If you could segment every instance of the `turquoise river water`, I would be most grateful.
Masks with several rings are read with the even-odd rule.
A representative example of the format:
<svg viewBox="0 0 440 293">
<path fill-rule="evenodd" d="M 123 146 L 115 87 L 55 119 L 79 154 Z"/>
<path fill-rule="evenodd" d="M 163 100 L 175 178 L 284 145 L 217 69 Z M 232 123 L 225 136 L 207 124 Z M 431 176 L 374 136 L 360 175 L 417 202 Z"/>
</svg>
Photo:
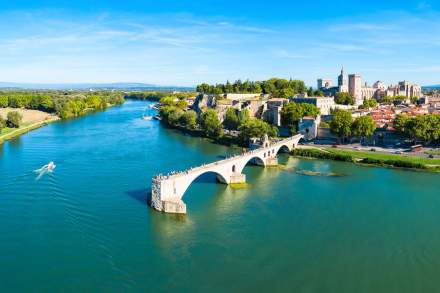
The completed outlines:
<svg viewBox="0 0 440 293">
<path fill-rule="evenodd" d="M 156 121 L 143 121 L 141 117 L 148 103 L 129 101 L 124 105 L 78 119 L 53 123 L 0 146 L 0 292 L 252 292 L 440 292 L 440 175 L 369 167 L 329 161 L 307 161 L 282 156 L 283 169 L 248 166 L 245 170 L 249 187 L 238 190 L 216 183 L 212 176 L 201 176 L 183 196 L 189 212 L 185 217 L 158 213 L 147 206 L 146 199 L 153 175 L 216 160 L 229 153 L 240 151 L 210 143 L 203 139 L 186 136 L 163 127 Z M 295 169 L 347 174 L 342 177 L 307 176 L 296 173 Z M 53 160 L 57 166 L 53 173 L 45 174 L 38 179 L 34 170 Z"/>
</svg>

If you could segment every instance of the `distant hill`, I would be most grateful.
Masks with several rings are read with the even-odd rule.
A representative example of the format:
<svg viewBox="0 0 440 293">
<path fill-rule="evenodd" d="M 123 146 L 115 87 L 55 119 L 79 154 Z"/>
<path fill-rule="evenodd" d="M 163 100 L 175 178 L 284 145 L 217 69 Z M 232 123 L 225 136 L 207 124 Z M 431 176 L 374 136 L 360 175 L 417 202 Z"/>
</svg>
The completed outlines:
<svg viewBox="0 0 440 293">
<path fill-rule="evenodd" d="M 150 84 L 138 83 L 75 83 L 53 84 L 24 83 L 0 82 L 0 88 L 7 89 L 20 89 L 51 90 L 86 90 L 93 89 L 102 90 L 107 89 L 130 90 L 147 90 L 170 91 L 188 91 L 195 90 L 195 87 L 170 86 L 162 86 Z"/>
<path fill-rule="evenodd" d="M 440 88 L 440 84 L 436 85 L 424 86 L 421 88 L 425 89 Z"/>
</svg>

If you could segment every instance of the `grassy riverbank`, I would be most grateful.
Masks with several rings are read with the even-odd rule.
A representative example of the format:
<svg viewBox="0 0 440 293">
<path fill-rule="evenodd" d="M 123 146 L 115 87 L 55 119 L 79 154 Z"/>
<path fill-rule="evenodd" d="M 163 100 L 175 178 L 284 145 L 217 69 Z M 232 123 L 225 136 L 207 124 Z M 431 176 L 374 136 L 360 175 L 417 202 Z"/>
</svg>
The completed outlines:
<svg viewBox="0 0 440 293">
<path fill-rule="evenodd" d="M 43 121 L 41 121 L 34 123 L 27 124 L 21 127 L 16 129 L 14 128 L 4 128 L 0 135 L 0 144 L 1 144 L 5 141 L 15 138 L 32 130 L 39 128 L 48 124 L 52 122 L 56 121 L 60 119 L 59 117 L 55 116 L 56 117 L 49 118 Z"/>
<path fill-rule="evenodd" d="M 410 169 L 429 171 L 440 172 L 440 159 L 433 159 L 416 156 L 407 156 L 403 155 L 356 151 L 330 148 L 298 148 L 292 151 L 292 156 L 325 159 L 349 162 L 379 166 Z"/>
</svg>

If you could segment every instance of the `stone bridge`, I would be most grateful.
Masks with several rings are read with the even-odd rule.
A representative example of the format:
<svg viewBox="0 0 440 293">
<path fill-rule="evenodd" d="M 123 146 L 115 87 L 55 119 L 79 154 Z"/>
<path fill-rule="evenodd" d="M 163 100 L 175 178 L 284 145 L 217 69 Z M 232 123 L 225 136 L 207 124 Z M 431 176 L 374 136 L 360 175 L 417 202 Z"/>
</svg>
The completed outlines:
<svg viewBox="0 0 440 293">
<path fill-rule="evenodd" d="M 277 156 L 279 152 L 288 152 L 297 146 L 298 142 L 303 136 L 300 134 L 294 136 L 271 144 L 267 143 L 263 147 L 215 162 L 203 165 L 167 175 L 158 175 L 153 177 L 152 184 L 151 206 L 157 210 L 169 213 L 186 213 L 186 206 L 182 199 L 185 192 L 194 180 L 206 173 L 212 173 L 216 174 L 218 182 L 226 184 L 237 183 L 243 183 L 247 180 L 242 172 L 247 164 L 251 163 L 263 166 L 278 165 Z"/>
</svg>

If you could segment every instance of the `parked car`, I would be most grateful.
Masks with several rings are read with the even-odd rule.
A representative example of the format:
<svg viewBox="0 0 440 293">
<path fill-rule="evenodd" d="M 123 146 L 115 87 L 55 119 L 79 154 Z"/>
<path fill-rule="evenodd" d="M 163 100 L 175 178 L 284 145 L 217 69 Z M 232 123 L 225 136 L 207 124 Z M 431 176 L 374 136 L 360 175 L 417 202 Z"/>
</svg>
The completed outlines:
<svg viewBox="0 0 440 293">
<path fill-rule="evenodd" d="M 434 158 L 434 155 L 433 154 L 429 154 L 428 158 Z"/>
<path fill-rule="evenodd" d="M 402 154 L 402 151 L 395 151 L 394 154 Z"/>
<path fill-rule="evenodd" d="M 376 149 L 375 148 L 371 148 L 370 151 L 375 152 L 376 152 Z"/>
<path fill-rule="evenodd" d="M 334 145 L 333 143 L 332 148 L 338 148 L 338 147 L 335 143 Z"/>
</svg>

